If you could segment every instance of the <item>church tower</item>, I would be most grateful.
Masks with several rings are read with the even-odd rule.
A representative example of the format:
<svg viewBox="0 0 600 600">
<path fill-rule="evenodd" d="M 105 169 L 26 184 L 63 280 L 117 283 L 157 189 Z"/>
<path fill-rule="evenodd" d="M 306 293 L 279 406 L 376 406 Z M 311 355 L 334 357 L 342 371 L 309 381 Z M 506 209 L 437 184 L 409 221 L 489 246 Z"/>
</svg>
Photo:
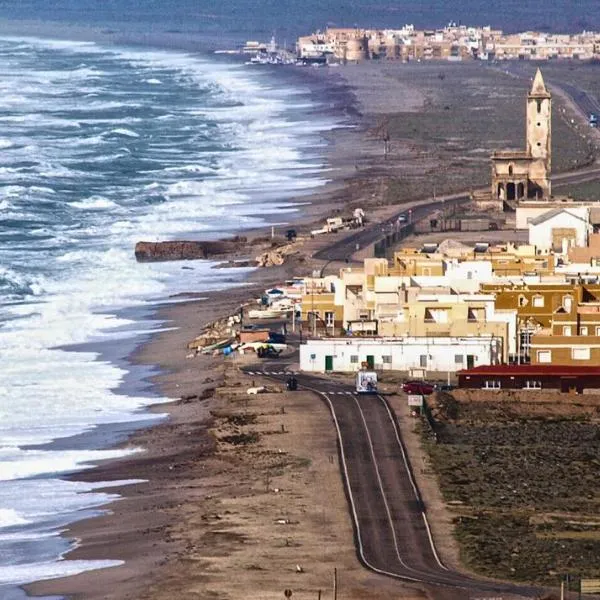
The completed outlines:
<svg viewBox="0 0 600 600">
<path fill-rule="evenodd" d="M 532 161 L 530 167 L 528 197 L 541 199 L 550 197 L 551 193 L 550 177 L 551 173 L 551 96 L 546 87 L 540 70 L 537 69 L 530 92 L 527 98 L 526 150 Z"/>
</svg>

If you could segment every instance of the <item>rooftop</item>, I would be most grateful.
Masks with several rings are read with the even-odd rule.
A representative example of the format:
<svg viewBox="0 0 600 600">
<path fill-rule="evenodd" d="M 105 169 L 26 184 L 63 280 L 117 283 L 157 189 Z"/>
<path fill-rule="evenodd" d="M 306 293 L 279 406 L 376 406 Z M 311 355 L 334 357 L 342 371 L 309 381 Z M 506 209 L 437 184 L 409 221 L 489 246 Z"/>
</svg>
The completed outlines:
<svg viewBox="0 0 600 600">
<path fill-rule="evenodd" d="M 499 365 L 484 365 L 468 369 L 458 371 L 457 374 L 463 376 L 477 375 L 504 376 L 516 375 L 521 376 L 536 376 L 549 375 L 563 377 L 569 377 L 587 375 L 596 375 L 600 376 L 600 366 L 565 366 L 549 364 L 539 365 L 524 365 L 526 364 L 512 365 L 503 364 Z"/>
</svg>

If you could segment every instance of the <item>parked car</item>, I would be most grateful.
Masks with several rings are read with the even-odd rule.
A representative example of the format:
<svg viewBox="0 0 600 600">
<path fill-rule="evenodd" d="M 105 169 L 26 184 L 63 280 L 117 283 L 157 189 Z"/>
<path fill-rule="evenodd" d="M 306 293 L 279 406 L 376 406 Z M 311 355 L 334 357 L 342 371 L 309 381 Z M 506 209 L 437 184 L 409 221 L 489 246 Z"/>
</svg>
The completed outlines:
<svg viewBox="0 0 600 600">
<path fill-rule="evenodd" d="M 428 383 L 428 382 L 416 380 L 417 381 L 408 381 L 403 384 L 402 389 L 403 392 L 409 394 L 429 395 L 433 393 L 436 389 L 435 385 Z"/>
</svg>

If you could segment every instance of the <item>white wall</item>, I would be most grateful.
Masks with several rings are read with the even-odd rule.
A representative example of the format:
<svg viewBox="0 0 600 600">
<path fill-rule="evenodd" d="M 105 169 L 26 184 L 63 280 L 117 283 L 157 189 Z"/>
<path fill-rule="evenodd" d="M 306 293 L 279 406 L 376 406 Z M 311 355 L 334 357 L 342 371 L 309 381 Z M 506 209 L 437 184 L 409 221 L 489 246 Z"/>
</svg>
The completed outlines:
<svg viewBox="0 0 600 600">
<path fill-rule="evenodd" d="M 367 361 L 367 356 L 374 356 L 375 370 L 389 370 L 408 371 L 413 368 L 422 368 L 421 356 L 426 356 L 426 372 L 454 372 L 467 366 L 467 355 L 474 355 L 474 366 L 501 363 L 502 355 L 502 339 L 487 337 L 457 338 L 439 337 L 437 338 L 372 338 L 352 339 L 342 338 L 318 340 L 311 340 L 300 346 L 300 371 L 324 372 L 326 356 L 333 356 L 333 370 L 341 372 L 353 372 L 361 369 L 361 363 Z M 461 357 L 460 362 L 456 362 L 457 356 Z M 384 357 L 390 357 L 388 361 L 384 361 Z M 354 363 L 351 357 L 357 357 Z"/>
<path fill-rule="evenodd" d="M 540 216 L 552 210 L 559 209 L 566 210 L 583 218 L 588 220 L 589 211 L 592 205 L 588 204 L 565 202 L 541 202 L 537 203 L 529 202 L 524 206 L 517 206 L 515 224 L 515 229 L 527 230 L 531 220 Z"/>
<path fill-rule="evenodd" d="M 552 231 L 556 228 L 573 228 L 576 232 L 576 245 L 583 247 L 587 246 L 588 235 L 590 228 L 588 215 L 589 213 L 588 209 L 583 209 L 586 213 L 584 220 L 575 214 L 575 209 L 567 211 L 566 210 L 543 222 L 538 224 L 529 223 L 529 243 L 542 250 L 547 250 L 552 249 Z"/>
<path fill-rule="evenodd" d="M 493 280 L 492 265 L 491 261 L 444 261 L 445 275 L 449 281 L 451 286 L 459 291 L 475 291 L 479 289 L 479 282 L 489 282 Z"/>
</svg>

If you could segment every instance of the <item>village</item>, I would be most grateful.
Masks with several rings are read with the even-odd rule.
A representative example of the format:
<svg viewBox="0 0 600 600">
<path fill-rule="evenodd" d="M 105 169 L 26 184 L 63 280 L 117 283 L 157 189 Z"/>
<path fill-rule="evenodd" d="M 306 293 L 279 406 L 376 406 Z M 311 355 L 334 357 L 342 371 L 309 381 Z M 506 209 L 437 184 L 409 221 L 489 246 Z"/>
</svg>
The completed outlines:
<svg viewBox="0 0 600 600">
<path fill-rule="evenodd" d="M 461 61 L 466 60 L 521 60 L 546 61 L 554 59 L 569 59 L 588 60 L 600 56 L 600 36 L 599 32 L 585 31 L 578 34 L 561 34 L 530 31 L 519 33 L 507 33 L 491 27 L 472 27 L 460 24 L 451 23 L 444 28 L 432 30 L 419 30 L 410 24 L 398 29 L 331 28 L 298 38 L 296 47 L 298 60 L 310 62 L 358 62 L 366 60 L 396 60 L 406 62 L 410 61 L 433 60 Z"/>
<path fill-rule="evenodd" d="M 423 241 L 419 246 L 388 247 L 383 256 L 362 258 L 361 264 L 343 265 L 338 273 L 324 275 L 325 266 L 308 276 L 296 277 L 267 290 L 255 307 L 250 306 L 229 318 L 226 338 L 201 336 L 189 348 L 222 354 L 256 352 L 259 357 L 276 357 L 287 350 L 285 333 L 294 333 L 299 344 L 298 369 L 308 373 L 354 373 L 362 370 L 401 372 L 407 380 L 432 380 L 466 388 L 539 390 L 548 389 L 579 393 L 600 386 L 600 232 L 600 208 L 596 201 L 577 201 L 551 193 L 551 96 L 538 69 L 527 97 L 527 149 L 495 152 L 491 159 L 492 166 L 490 190 L 473 194 L 467 212 L 495 217 L 508 235 L 519 234 L 527 241 L 495 243 L 482 241 L 470 246 L 450 238 L 440 242 Z M 363 225 L 364 211 L 357 209 L 350 218 L 329 218 L 323 227 L 311 231 L 311 237 Z M 396 232 L 418 230 L 409 213 L 395 222 Z M 428 220 L 430 228 L 443 218 L 435 213 Z M 278 333 L 268 326 L 270 322 L 278 324 Z"/>
</svg>

